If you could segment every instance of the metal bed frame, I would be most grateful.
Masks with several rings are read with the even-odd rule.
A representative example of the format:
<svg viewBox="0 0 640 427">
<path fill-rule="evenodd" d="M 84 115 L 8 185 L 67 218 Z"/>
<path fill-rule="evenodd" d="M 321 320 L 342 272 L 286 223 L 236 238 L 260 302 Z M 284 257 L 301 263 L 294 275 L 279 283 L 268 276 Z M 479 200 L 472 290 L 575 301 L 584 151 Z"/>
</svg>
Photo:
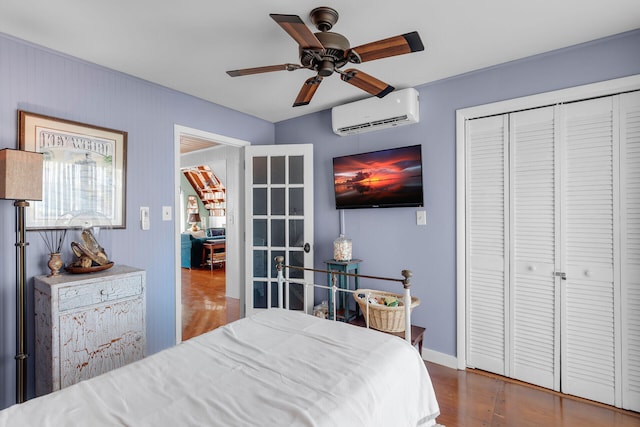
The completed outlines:
<svg viewBox="0 0 640 427">
<path fill-rule="evenodd" d="M 411 270 L 402 270 L 401 274 L 403 279 L 363 275 L 337 271 L 284 265 L 284 256 L 276 256 L 274 259 L 276 263 L 278 286 L 278 308 L 285 308 L 284 296 L 286 296 L 286 305 L 289 306 L 289 283 L 301 284 L 305 287 L 305 292 L 307 287 L 312 287 L 329 290 L 332 303 L 332 319 L 337 321 L 336 298 L 337 292 L 344 292 L 350 294 L 362 294 L 362 290 L 353 290 L 341 288 L 337 286 L 338 276 L 355 277 L 403 283 L 404 291 L 405 335 L 406 342 L 411 343 L 411 305 L 410 282 L 412 275 Z M 284 268 L 292 270 L 310 271 L 329 274 L 331 278 L 331 286 L 321 285 L 307 282 L 300 279 L 288 280 L 284 278 Z M 366 311 L 365 315 L 366 327 L 369 328 L 369 301 L 370 293 L 366 291 Z M 304 306 L 307 313 L 307 305 L 305 300 Z M 306 292 L 304 294 L 306 300 Z"/>
</svg>

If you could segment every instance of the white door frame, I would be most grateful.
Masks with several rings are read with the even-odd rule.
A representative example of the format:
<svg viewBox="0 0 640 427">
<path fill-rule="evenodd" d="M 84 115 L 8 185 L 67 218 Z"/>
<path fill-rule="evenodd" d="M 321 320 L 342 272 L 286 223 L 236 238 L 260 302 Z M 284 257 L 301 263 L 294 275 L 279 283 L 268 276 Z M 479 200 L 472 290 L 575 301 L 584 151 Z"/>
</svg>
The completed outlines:
<svg viewBox="0 0 640 427">
<path fill-rule="evenodd" d="M 185 126 L 174 124 L 174 234 L 174 240 L 175 276 L 174 280 L 175 294 L 175 333 L 176 345 L 182 341 L 182 315 L 181 292 L 181 248 L 180 233 L 181 225 L 178 210 L 180 206 L 180 141 L 182 136 L 190 136 L 224 145 L 242 148 L 250 144 L 250 142 Z M 244 251 L 244 241 L 240 238 L 242 233 L 236 233 L 237 237 L 231 234 L 226 239 L 235 239 L 226 247 L 236 246 L 233 257 L 239 261 L 233 265 L 227 265 L 227 275 L 234 275 L 239 279 L 244 271 L 243 255 Z M 239 227 L 244 227 L 243 210 L 244 198 L 237 194 L 237 208 L 235 212 L 231 213 L 232 217 L 228 221 L 232 222 Z M 238 190 L 243 188 L 244 177 L 242 168 L 240 164 L 235 172 L 238 176 L 233 178 L 239 183 Z M 244 289 L 240 285 L 240 306 L 242 310 L 244 300 L 243 295 Z M 232 173 L 232 168 L 227 167 L 227 174 Z M 239 157 L 243 160 L 243 152 Z"/>
<path fill-rule="evenodd" d="M 466 181 L 466 121 L 475 118 L 508 113 L 516 111 L 610 95 L 640 89 L 640 74 L 627 77 L 611 80 L 555 91 L 457 110 L 456 115 L 456 273 L 457 313 L 457 368 L 463 371 L 466 367 L 466 331 L 467 327 L 466 300 L 466 215 L 465 185 Z"/>
</svg>

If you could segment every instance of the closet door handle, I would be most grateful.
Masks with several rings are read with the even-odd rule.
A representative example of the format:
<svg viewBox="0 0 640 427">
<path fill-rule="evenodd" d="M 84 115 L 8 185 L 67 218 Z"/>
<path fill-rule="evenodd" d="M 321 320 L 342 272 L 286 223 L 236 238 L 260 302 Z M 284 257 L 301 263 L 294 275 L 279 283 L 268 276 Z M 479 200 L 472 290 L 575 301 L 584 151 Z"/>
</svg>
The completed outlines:
<svg viewBox="0 0 640 427">
<path fill-rule="evenodd" d="M 552 274 L 556 277 L 560 277 L 562 280 L 566 280 L 566 273 L 564 272 L 554 272 L 554 274 Z"/>
</svg>

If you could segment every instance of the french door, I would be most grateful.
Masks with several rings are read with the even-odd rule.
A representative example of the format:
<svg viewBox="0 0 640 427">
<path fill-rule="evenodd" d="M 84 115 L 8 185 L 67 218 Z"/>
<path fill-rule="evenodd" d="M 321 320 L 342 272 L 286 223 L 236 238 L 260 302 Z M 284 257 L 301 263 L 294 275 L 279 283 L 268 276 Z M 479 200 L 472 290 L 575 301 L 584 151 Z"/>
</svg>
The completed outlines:
<svg viewBox="0 0 640 427">
<path fill-rule="evenodd" d="M 279 292 L 277 284 L 277 270 L 274 260 L 275 256 L 283 256 L 286 265 L 313 268 L 313 144 L 289 145 L 249 146 L 245 148 L 246 252 L 245 307 L 247 315 L 272 307 L 278 307 Z M 285 274 L 291 285 L 282 294 L 286 308 L 311 311 L 313 304 L 313 288 L 302 286 L 302 282 L 313 283 L 313 272 L 286 269 Z"/>
</svg>

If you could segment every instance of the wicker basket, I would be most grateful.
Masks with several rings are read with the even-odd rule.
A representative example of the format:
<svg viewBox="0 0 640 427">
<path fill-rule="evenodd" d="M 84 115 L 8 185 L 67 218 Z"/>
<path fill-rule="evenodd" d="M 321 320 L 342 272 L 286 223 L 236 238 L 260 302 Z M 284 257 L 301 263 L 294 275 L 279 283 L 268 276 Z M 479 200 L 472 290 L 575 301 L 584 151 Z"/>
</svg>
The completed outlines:
<svg viewBox="0 0 640 427">
<path fill-rule="evenodd" d="M 354 298 L 358 304 L 368 324 L 371 328 L 386 332 L 405 332 L 405 309 L 403 301 L 404 297 L 403 295 L 396 294 L 382 291 L 366 289 L 358 289 L 358 292 L 353 294 Z M 394 297 L 401 302 L 397 306 L 393 307 L 372 303 L 366 304 L 366 298 L 367 293 L 371 297 L 381 297 L 390 296 Z M 420 304 L 420 299 L 412 296 L 410 311 Z M 367 320 L 367 305 L 369 313 Z"/>
</svg>

